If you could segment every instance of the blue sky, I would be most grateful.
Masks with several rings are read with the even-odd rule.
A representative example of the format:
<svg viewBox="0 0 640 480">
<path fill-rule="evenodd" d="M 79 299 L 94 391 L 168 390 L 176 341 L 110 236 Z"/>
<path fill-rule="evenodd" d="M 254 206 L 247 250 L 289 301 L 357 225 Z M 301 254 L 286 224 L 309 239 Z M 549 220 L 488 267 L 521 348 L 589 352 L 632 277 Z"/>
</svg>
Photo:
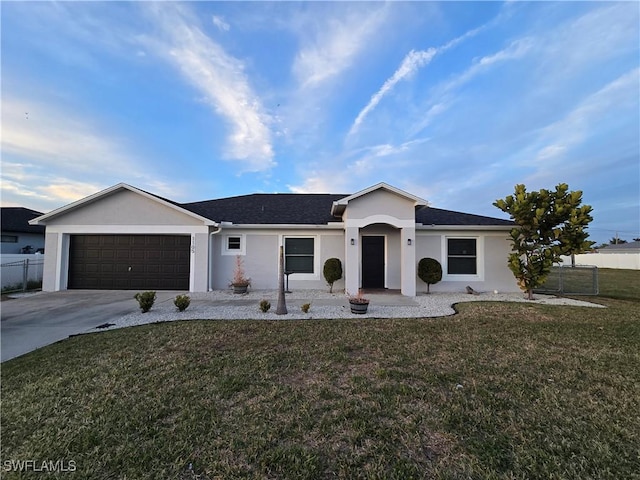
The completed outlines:
<svg viewBox="0 0 640 480">
<path fill-rule="evenodd" d="M 512 193 L 515 185 L 522 182 L 531 190 L 554 187 L 562 181 L 584 192 L 584 202 L 595 207 L 590 239 L 603 243 L 617 234 L 626 239 L 640 236 L 640 4 L 636 2 L 373 2 L 191 2 L 187 3 L 115 2 L 2 2 L 2 206 L 24 206 L 46 212 L 122 181 L 176 201 L 187 202 L 258 192 L 311 192 L 352 193 L 383 181 L 428 200 L 435 207 L 505 218 L 491 203 Z"/>
</svg>

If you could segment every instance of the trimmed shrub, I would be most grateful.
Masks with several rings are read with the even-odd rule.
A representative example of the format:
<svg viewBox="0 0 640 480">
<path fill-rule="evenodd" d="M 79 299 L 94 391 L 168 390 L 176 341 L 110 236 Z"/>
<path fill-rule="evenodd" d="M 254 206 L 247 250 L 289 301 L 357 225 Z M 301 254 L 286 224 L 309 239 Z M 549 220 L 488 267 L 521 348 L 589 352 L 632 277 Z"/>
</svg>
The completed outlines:
<svg viewBox="0 0 640 480">
<path fill-rule="evenodd" d="M 427 293 L 431 293 L 430 292 L 429 288 L 431 284 L 435 284 L 442 280 L 442 268 L 440 263 L 436 260 L 432 258 L 423 258 L 419 261 L 418 268 L 418 275 L 421 280 L 427 284 Z"/>
<path fill-rule="evenodd" d="M 133 296 L 138 302 L 141 309 L 142 313 L 148 312 L 152 307 L 155 301 L 156 297 L 156 291 L 145 291 L 147 292 L 137 293 Z"/>
<path fill-rule="evenodd" d="M 264 313 L 267 313 L 271 307 L 271 306 L 270 302 L 266 300 L 262 300 L 259 305 L 260 310 Z"/>
<path fill-rule="evenodd" d="M 323 274 L 325 279 L 330 287 L 330 293 L 332 293 L 333 283 L 341 279 L 343 275 L 342 265 L 340 259 L 336 258 L 329 258 L 325 263 L 323 269 Z"/>
<path fill-rule="evenodd" d="M 177 295 L 175 299 L 174 300 L 174 304 L 178 309 L 181 312 L 185 310 L 189 307 L 190 303 L 190 298 L 187 294 L 183 294 L 181 295 Z"/>
</svg>

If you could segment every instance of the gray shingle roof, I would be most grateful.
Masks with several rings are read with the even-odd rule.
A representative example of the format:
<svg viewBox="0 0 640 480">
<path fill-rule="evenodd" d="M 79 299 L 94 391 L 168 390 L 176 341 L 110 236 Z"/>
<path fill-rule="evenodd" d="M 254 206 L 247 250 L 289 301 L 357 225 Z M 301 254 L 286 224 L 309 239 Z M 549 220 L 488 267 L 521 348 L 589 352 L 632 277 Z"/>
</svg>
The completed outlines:
<svg viewBox="0 0 640 480">
<path fill-rule="evenodd" d="M 348 195 L 322 194 L 252 194 L 213 200 L 183 204 L 179 206 L 216 222 L 230 222 L 236 224 L 290 224 L 323 225 L 333 221 L 341 221 L 331 215 L 332 202 Z"/>
<path fill-rule="evenodd" d="M 16 232 L 27 233 L 44 234 L 45 230 L 45 226 L 39 226 L 29 225 L 29 221 L 44 214 L 43 213 L 23 207 L 2 207 L 0 212 L 1 232 Z"/>
<path fill-rule="evenodd" d="M 511 220 L 507 220 L 484 216 L 428 207 L 416 212 L 416 222 L 426 225 L 472 226 L 515 226 Z"/>
<path fill-rule="evenodd" d="M 252 194 L 205 201 L 179 204 L 183 208 L 204 217 L 217 222 L 230 222 L 234 224 L 281 224 L 325 225 L 329 222 L 342 221 L 331 215 L 331 209 L 333 202 L 350 195 L 347 194 Z M 416 212 L 416 222 L 427 225 L 484 226 L 506 226 L 513 225 L 512 221 L 428 207 L 420 209 Z"/>
</svg>

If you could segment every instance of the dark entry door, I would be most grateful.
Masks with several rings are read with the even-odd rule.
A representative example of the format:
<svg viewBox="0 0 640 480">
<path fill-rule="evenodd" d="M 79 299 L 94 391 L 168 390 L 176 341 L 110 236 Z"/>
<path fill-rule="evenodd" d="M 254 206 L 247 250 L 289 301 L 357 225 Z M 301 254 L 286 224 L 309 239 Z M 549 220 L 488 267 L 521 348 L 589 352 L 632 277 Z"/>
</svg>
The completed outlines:
<svg viewBox="0 0 640 480">
<path fill-rule="evenodd" d="M 362 288 L 385 288 L 384 278 L 385 270 L 385 236 L 364 236 L 362 239 Z"/>
</svg>

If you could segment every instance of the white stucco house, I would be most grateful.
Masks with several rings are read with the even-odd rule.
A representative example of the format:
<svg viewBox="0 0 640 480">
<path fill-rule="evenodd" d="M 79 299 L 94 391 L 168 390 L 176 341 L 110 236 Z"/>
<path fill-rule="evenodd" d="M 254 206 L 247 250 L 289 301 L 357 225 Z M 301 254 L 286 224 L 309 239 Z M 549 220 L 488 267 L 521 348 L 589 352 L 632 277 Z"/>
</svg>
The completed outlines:
<svg viewBox="0 0 640 480">
<path fill-rule="evenodd" d="M 423 199 L 382 182 L 354 194 L 254 194 L 190 203 L 178 203 L 122 183 L 33 219 L 30 224 L 46 226 L 46 252 L 43 291 L 71 289 L 184 290 L 196 292 L 229 288 L 237 255 L 241 256 L 253 289 L 277 289 L 280 245 L 284 247 L 290 289 L 327 289 L 322 270 L 327 258 L 338 257 L 343 265 L 343 278 L 333 286 L 335 291 L 357 292 L 359 288 L 399 290 L 403 295 L 413 296 L 427 287 L 417 276 L 417 264 L 422 257 L 436 258 L 443 267 L 443 281 L 431 287 L 432 291 L 463 291 L 467 285 L 477 290 L 520 291 L 506 263 L 510 248 L 508 234 L 513 225 L 511 221 L 433 208 Z"/>
</svg>

